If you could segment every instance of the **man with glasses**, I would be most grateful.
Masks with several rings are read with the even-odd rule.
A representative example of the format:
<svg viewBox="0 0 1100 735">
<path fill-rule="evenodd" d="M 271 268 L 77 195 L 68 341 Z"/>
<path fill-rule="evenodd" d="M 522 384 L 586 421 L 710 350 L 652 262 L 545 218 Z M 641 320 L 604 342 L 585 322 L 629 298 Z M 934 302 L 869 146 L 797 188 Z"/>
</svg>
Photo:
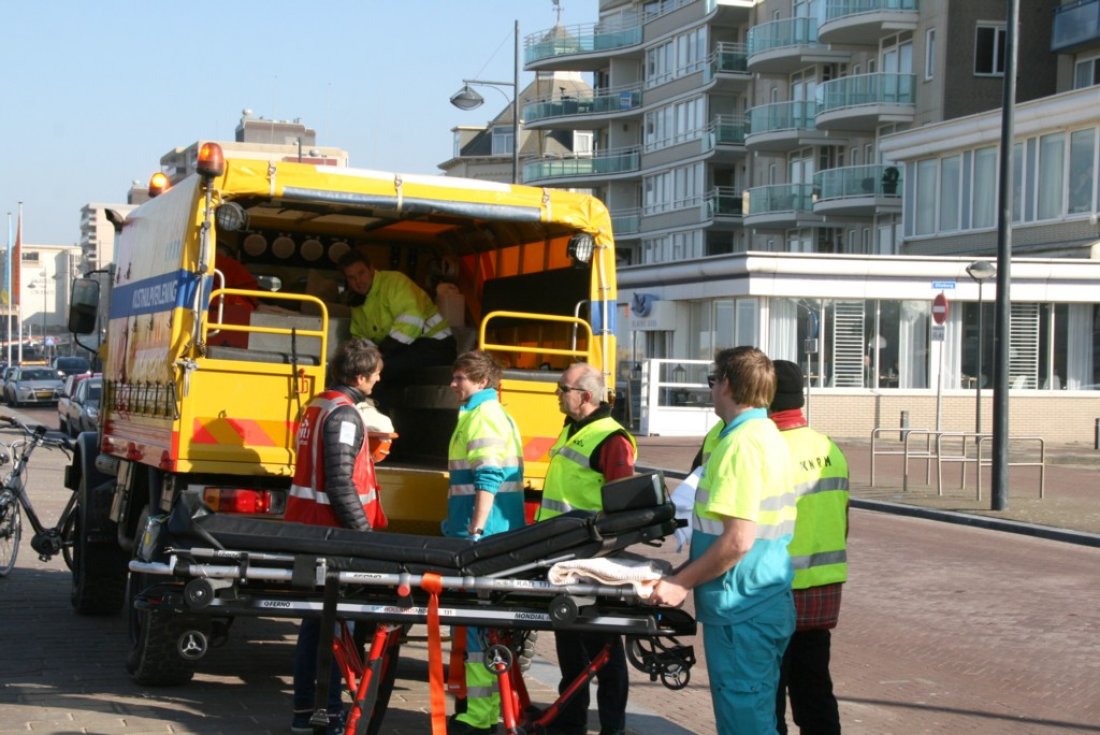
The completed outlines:
<svg viewBox="0 0 1100 735">
<path fill-rule="evenodd" d="M 602 511 L 602 487 L 606 482 L 631 476 L 635 470 L 636 442 L 626 429 L 610 416 L 611 409 L 606 400 L 607 390 L 602 373 L 588 363 L 576 363 L 565 370 L 557 387 L 559 408 L 566 416 L 564 428 L 551 450 L 538 520 L 545 520 L 573 510 Z M 597 701 L 602 735 L 616 735 L 625 732 L 625 715 L 628 693 L 628 674 L 622 638 L 616 634 L 557 631 L 555 635 L 558 660 L 562 676 L 558 692 L 564 692 L 606 645 L 610 647 L 610 659 L 597 676 Z M 585 735 L 587 731 L 587 712 L 590 700 L 588 686 L 584 686 L 569 700 L 547 732 L 553 735 Z"/>
<path fill-rule="evenodd" d="M 715 409 L 724 426 L 706 462 L 695 498 L 689 563 L 656 584 L 651 601 L 673 606 L 682 604 L 688 591 L 693 589 L 697 619 L 703 626 L 703 637 L 718 734 L 776 732 L 776 693 L 783 654 L 796 622 L 791 590 L 793 574 L 787 547 L 793 535 L 796 515 L 794 478 L 789 449 L 766 411 L 776 392 L 776 375 L 772 362 L 756 347 L 738 347 L 718 353 L 712 391 Z"/>
</svg>

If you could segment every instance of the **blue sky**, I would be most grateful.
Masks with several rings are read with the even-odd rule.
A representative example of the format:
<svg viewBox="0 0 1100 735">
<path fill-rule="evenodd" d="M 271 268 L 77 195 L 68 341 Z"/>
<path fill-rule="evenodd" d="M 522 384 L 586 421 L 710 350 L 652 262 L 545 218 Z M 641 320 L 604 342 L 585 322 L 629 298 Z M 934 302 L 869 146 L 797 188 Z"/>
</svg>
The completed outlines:
<svg viewBox="0 0 1100 735">
<path fill-rule="evenodd" d="M 353 166 L 414 173 L 439 173 L 435 165 L 451 157 L 453 125 L 485 123 L 508 102 L 492 88 L 480 88 L 487 104 L 472 112 L 461 112 L 447 102 L 465 78 L 511 81 L 513 20 L 519 19 L 521 38 L 555 25 L 553 0 L 315 0 L 291 3 L 280 0 L 155 0 L 4 0 L 0 5 L 2 90 L 0 181 L 0 217 L 24 202 L 24 243 L 69 245 L 79 240 L 79 207 L 90 201 L 123 202 L 131 180 L 147 181 L 166 151 L 202 138 L 231 139 L 244 107 L 265 118 L 300 119 L 318 131 L 318 143 L 348 149 Z M 563 25 L 593 24 L 598 16 L 598 0 L 561 0 Z M 4 221 L 0 243 L 9 239 Z M 521 86 L 534 77 L 523 71 Z"/>
</svg>

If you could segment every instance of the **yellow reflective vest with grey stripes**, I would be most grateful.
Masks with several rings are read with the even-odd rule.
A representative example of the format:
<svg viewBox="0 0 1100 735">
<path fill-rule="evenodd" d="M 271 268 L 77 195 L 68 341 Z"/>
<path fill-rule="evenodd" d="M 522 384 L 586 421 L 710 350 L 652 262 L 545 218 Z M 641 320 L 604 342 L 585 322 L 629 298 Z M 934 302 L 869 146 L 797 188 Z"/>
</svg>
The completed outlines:
<svg viewBox="0 0 1100 735">
<path fill-rule="evenodd" d="M 724 574 L 694 588 L 697 620 L 703 624 L 728 625 L 750 618 L 760 609 L 776 602 L 780 596 L 790 595 L 793 574 L 787 548 L 794 532 L 796 513 L 793 470 L 787 446 L 775 424 L 768 418 L 766 408 L 743 411 L 725 427 L 705 466 L 696 495 L 690 556 L 692 561 L 700 558 L 723 533 L 725 519 L 735 518 L 756 523 L 756 538 L 749 552 Z"/>
<path fill-rule="evenodd" d="M 421 338 L 443 339 L 452 335 L 450 327 L 428 295 L 403 273 L 395 271 L 376 271 L 370 290 L 363 304 L 352 309 L 350 329 L 352 336 L 370 339 L 378 345 L 388 336 L 406 346 Z"/>
<path fill-rule="evenodd" d="M 849 501 L 849 472 L 845 456 L 830 438 L 808 427 L 801 427 L 780 432 L 790 451 L 795 471 L 795 484 L 798 514 L 794 537 L 788 548 L 794 570 L 793 589 L 803 589 L 846 581 L 847 566 L 846 561 L 847 510 Z"/>
<path fill-rule="evenodd" d="M 569 437 L 570 425 L 566 425 L 550 450 L 550 461 L 545 480 L 538 520 L 542 521 L 575 510 L 602 510 L 602 489 L 604 482 L 604 474 L 592 468 L 591 461 L 593 452 L 607 437 L 620 432 L 629 439 L 636 453 L 637 447 L 634 437 L 617 421 L 608 416 L 585 425 Z"/>
</svg>

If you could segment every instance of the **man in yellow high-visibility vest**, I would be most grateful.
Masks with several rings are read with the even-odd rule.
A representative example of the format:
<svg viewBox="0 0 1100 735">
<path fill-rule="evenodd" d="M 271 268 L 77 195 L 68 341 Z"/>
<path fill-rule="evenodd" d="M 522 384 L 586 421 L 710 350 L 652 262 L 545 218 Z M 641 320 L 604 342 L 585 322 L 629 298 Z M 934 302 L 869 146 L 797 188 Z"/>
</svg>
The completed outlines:
<svg viewBox="0 0 1100 735">
<path fill-rule="evenodd" d="M 557 387 L 559 407 L 566 416 L 565 426 L 551 450 L 538 520 L 544 520 L 575 510 L 602 510 L 602 487 L 607 482 L 633 475 L 637 444 L 626 429 L 611 417 L 604 377 L 598 369 L 585 363 L 576 363 L 565 370 Z M 595 632 L 557 631 L 555 637 L 557 654 L 562 675 L 559 692 L 563 692 L 587 667 L 605 645 L 610 645 L 610 659 L 597 676 L 597 702 L 602 735 L 621 735 L 625 730 L 625 714 L 628 696 L 628 673 L 624 646 L 620 635 Z M 571 698 L 547 731 L 551 735 L 586 735 L 589 688 L 586 684 Z"/>
<path fill-rule="evenodd" d="M 846 577 L 846 540 L 848 527 L 849 479 L 847 460 L 839 448 L 829 437 L 810 428 L 803 413 L 803 374 L 798 364 L 776 359 L 777 390 L 768 411 L 789 448 L 794 469 L 797 500 L 797 519 L 794 537 L 788 548 L 794 570 L 793 593 L 796 611 L 796 629 L 784 654 L 776 700 L 778 734 L 786 735 L 785 712 L 786 696 L 790 697 L 793 719 L 803 735 L 839 735 L 841 728 L 838 708 L 829 671 L 831 629 L 836 626 L 841 602 L 841 589 Z"/>
<path fill-rule="evenodd" d="M 722 350 L 716 357 L 714 374 L 709 377 L 716 411 L 724 426 L 704 468 L 695 498 L 689 563 L 656 584 L 651 599 L 657 604 L 680 605 L 693 589 L 697 619 L 701 624 L 718 735 L 741 733 L 768 733 L 776 731 L 775 695 L 783 653 L 796 622 L 791 590 L 793 574 L 787 547 L 794 533 L 795 515 L 794 483 L 789 450 L 766 411 L 775 394 L 775 373 L 771 360 L 754 346 Z"/>
</svg>

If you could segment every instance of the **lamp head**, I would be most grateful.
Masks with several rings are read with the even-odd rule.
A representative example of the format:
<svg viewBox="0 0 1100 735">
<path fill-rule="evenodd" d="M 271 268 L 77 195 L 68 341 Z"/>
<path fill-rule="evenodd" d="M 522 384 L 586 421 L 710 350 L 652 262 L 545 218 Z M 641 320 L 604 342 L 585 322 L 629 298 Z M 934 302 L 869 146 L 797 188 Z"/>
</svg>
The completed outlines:
<svg viewBox="0 0 1100 735">
<path fill-rule="evenodd" d="M 978 282 L 986 280 L 995 276 L 997 272 L 996 266 L 988 260 L 977 260 L 966 267 L 967 274 L 974 280 Z"/>
<path fill-rule="evenodd" d="M 485 103 L 483 97 L 466 83 L 462 88 L 450 97 L 450 101 L 452 105 L 465 111 L 473 110 Z"/>
</svg>

